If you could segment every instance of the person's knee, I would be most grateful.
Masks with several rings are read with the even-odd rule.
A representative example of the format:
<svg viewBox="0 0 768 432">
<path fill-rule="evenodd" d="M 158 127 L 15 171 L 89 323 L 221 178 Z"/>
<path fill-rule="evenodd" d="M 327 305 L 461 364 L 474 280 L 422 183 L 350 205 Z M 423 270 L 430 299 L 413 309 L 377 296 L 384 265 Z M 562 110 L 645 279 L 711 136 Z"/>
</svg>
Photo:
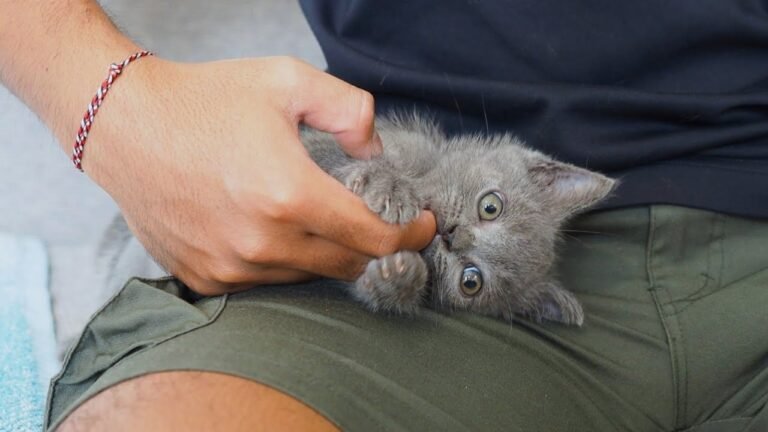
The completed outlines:
<svg viewBox="0 0 768 432">
<path fill-rule="evenodd" d="M 319 414 L 300 402 L 270 387 L 238 377 L 210 372 L 175 371 L 155 373 L 127 381 L 106 390 L 87 401 L 70 415 L 57 430 L 62 432 L 88 430 L 132 431 L 203 430 L 251 431 L 256 430 L 305 430 L 330 431 L 337 430 L 335 426 Z"/>
</svg>

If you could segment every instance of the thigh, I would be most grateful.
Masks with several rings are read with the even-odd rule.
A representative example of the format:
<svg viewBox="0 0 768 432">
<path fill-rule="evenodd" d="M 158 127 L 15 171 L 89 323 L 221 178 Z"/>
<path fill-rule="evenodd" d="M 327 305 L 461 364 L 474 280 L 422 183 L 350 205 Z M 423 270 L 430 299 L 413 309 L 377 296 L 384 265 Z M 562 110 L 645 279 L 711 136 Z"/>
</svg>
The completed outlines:
<svg viewBox="0 0 768 432">
<path fill-rule="evenodd" d="M 416 317 L 389 317 L 371 314 L 324 285 L 308 285 L 301 288 L 266 289 L 230 297 L 219 314 L 209 324 L 125 354 L 114 345 L 83 357 L 83 361 L 115 353 L 121 356 L 109 366 L 89 381 L 73 407 L 115 384 L 152 372 L 179 370 L 213 371 L 247 378 L 268 385 L 307 404 L 344 430 L 596 430 L 661 430 L 652 417 L 633 400 L 618 393 L 603 377 L 614 374 L 616 381 L 635 373 L 635 367 L 607 357 L 583 342 L 588 336 L 570 337 L 586 330 L 554 328 L 523 322 L 513 326 L 496 320 L 461 314 L 448 316 L 425 311 Z M 54 391 L 64 392 L 82 382 L 64 375 Z M 70 371 L 87 368 L 73 364 Z M 72 408 L 64 408 L 59 415 L 64 416 Z M 626 394 L 642 397 L 640 392 Z"/>
<path fill-rule="evenodd" d="M 247 379 L 217 373 L 190 371 L 172 371 L 155 373 L 131 379 L 109 388 L 90 399 L 70 415 L 57 430 L 61 432 L 74 431 L 140 431 L 144 432 L 181 430 L 186 431 L 308 431 L 329 432 L 338 430 L 327 420 L 310 408 L 292 398 L 269 387 Z"/>
<path fill-rule="evenodd" d="M 326 281 L 294 286 L 261 287 L 236 295 L 200 300 L 189 299 L 175 280 L 150 281 L 134 280 L 92 321 L 50 392 L 48 424 L 54 425 L 94 395 L 127 380 L 150 373 L 178 370 L 210 371 L 242 377 L 267 385 L 311 407 L 343 430 L 536 430 L 650 431 L 675 429 L 680 402 L 668 327 L 650 269 L 649 240 L 653 234 L 652 213 L 647 207 L 597 214 L 581 219 L 569 229 L 558 271 L 565 286 L 575 292 L 584 305 L 587 319 L 582 329 L 520 320 L 512 323 L 465 313 L 439 313 L 426 309 L 411 317 L 372 314 L 350 300 L 339 285 Z"/>
</svg>

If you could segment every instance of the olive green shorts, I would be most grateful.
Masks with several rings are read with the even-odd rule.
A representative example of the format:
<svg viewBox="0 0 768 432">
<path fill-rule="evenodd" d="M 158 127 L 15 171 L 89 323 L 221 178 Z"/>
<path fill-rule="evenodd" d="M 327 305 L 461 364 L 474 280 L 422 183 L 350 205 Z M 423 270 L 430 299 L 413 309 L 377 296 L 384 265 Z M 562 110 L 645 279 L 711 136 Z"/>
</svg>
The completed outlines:
<svg viewBox="0 0 768 432">
<path fill-rule="evenodd" d="M 47 424 L 51 428 L 91 396 L 122 381 L 154 372 L 176 370 L 216 371 L 259 381 L 305 402 L 344 430 L 477 431 L 768 431 L 768 221 L 749 220 L 710 212 L 669 206 L 650 206 L 596 213 L 581 218 L 569 226 L 558 271 L 565 286 L 575 292 L 585 307 L 586 319 L 582 329 L 520 320 L 511 323 L 467 313 L 439 313 L 426 309 L 411 317 L 372 314 L 348 298 L 338 285 L 328 281 L 294 286 L 259 287 L 245 293 L 195 300 L 175 280 L 132 280 L 91 321 L 50 390 Z"/>
</svg>

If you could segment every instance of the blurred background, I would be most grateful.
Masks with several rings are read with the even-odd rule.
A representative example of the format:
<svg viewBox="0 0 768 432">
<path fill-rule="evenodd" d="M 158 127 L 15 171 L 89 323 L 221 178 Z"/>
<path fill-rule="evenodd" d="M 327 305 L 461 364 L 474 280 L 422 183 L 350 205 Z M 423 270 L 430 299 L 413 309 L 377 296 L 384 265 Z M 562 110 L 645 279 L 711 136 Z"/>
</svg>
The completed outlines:
<svg viewBox="0 0 768 432">
<path fill-rule="evenodd" d="M 78 334 L 90 316 L 110 294 L 98 281 L 89 278 L 93 272 L 94 253 L 100 237 L 117 212 L 117 208 L 108 195 L 91 183 L 88 177 L 74 169 L 67 154 L 61 151 L 50 134 L 32 112 L 0 85 L 0 225 L 0 233 L 23 234 L 41 238 L 48 252 L 48 263 L 54 321 L 59 354 Z M 299 57 L 321 68 L 325 66 L 322 54 L 301 13 L 298 2 L 283 0 L 231 0 L 227 1 L 195 0 L 106 0 L 100 2 L 121 29 L 145 47 L 168 59 L 193 62 L 251 56 L 290 55 Z M 91 96 L 83 94 L 83 110 Z M 72 125 L 73 138 L 78 125 Z M 100 83 L 93 83 L 94 92 Z M 108 65 L 104 65 L 105 76 Z"/>
</svg>

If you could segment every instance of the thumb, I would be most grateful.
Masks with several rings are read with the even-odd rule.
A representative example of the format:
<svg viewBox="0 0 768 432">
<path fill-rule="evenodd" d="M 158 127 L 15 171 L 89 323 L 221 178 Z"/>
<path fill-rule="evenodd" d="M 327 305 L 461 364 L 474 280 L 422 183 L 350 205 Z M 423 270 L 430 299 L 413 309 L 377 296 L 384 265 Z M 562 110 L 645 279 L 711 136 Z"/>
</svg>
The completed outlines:
<svg viewBox="0 0 768 432">
<path fill-rule="evenodd" d="M 306 65 L 310 69 L 301 83 L 293 99 L 294 114 L 299 120 L 316 129 L 333 134 L 343 151 L 355 158 L 368 159 L 383 152 L 381 141 L 374 128 L 375 109 L 373 96 L 367 92 L 330 75 Z"/>
</svg>

